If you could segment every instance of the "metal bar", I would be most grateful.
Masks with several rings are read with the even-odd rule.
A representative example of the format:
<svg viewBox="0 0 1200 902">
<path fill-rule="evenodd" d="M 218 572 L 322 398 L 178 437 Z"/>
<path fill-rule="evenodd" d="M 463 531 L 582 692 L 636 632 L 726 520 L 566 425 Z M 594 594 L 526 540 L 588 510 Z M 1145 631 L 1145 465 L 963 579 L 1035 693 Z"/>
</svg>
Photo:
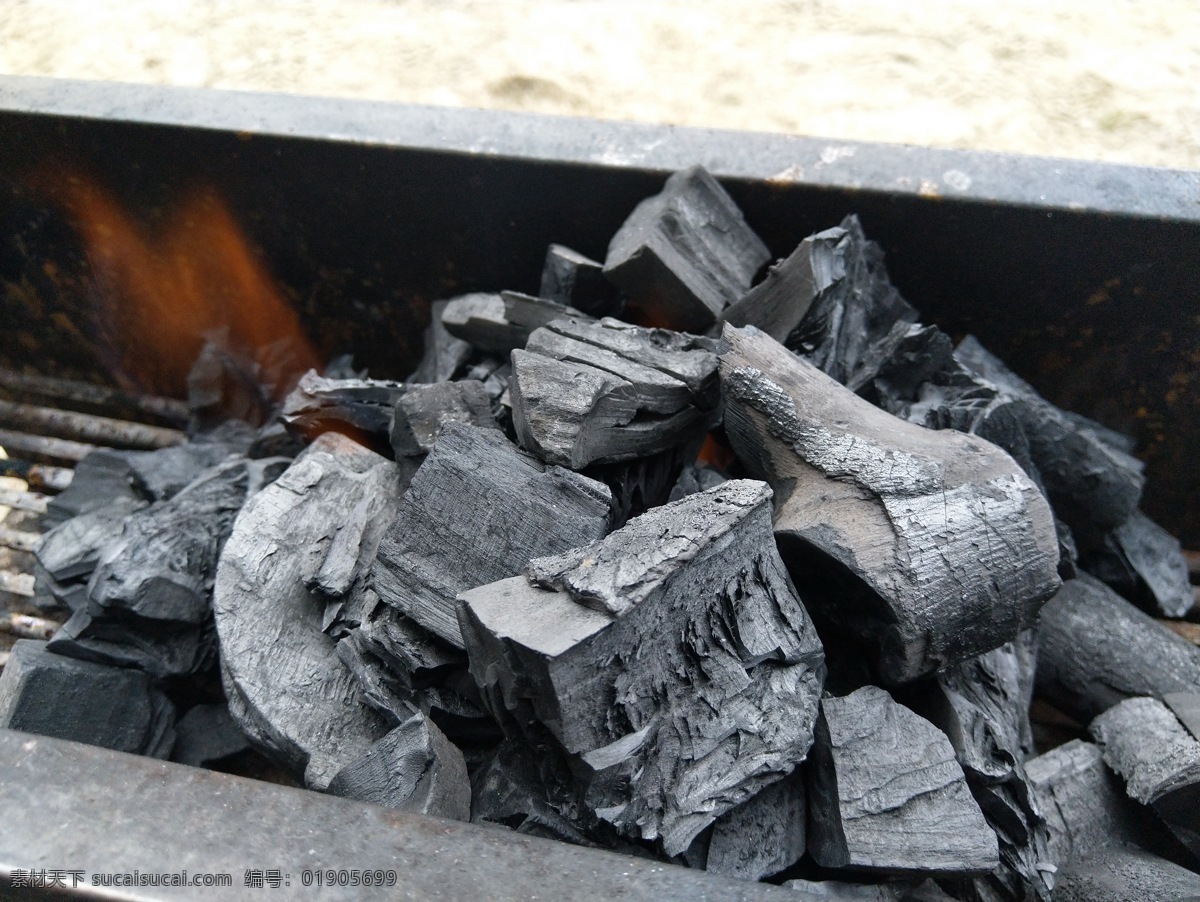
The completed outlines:
<svg viewBox="0 0 1200 902">
<path fill-rule="evenodd" d="M 25 431 L 32 431 L 47 437 L 54 437 L 113 447 L 156 449 L 180 444 L 187 439 L 186 433 L 179 430 L 77 412 L 0 400 L 0 425 Z"/>
<path fill-rule="evenodd" d="M 49 499 L 46 495 L 34 492 L 22 491 L 15 491 L 10 489 L 0 488 L 0 508 L 9 508 L 36 513 L 45 513 Z"/>
<path fill-rule="evenodd" d="M 41 538 L 39 533 L 31 532 L 0 526 L 0 546 L 23 552 L 32 552 L 37 546 Z"/>
<path fill-rule="evenodd" d="M 39 462 L 62 462 L 77 463 L 93 451 L 98 450 L 96 445 L 63 439 L 49 438 L 0 428 L 0 446 L 11 454 Z"/>
<path fill-rule="evenodd" d="M 368 898 L 521 900 L 575 898 L 638 900 L 804 900 L 813 898 L 785 888 L 709 876 L 702 872 L 527 836 L 511 831 L 425 817 L 301 790 L 3 729 L 0 733 L 0 808 L 5 814 L 0 837 L 0 888 L 19 872 L 53 869 L 83 872 L 73 892 L 69 873 L 60 894 L 79 898 L 189 900 L 249 898 L 262 891 L 247 889 L 247 869 L 279 871 L 282 898 L 353 900 Z M 92 874 L 176 874 L 186 870 L 190 879 L 200 874 L 228 874 L 235 889 L 211 887 L 92 888 Z M 369 888 L 341 884 L 336 872 L 395 874 L 394 885 Z"/>
<path fill-rule="evenodd" d="M 34 575 L 23 573 L 16 573 L 5 570 L 0 570 L 0 591 L 24 597 L 34 597 Z"/>
<path fill-rule="evenodd" d="M 111 415 L 118 412 L 135 412 L 181 425 L 187 424 L 190 410 L 185 402 L 170 398 L 134 394 L 85 382 L 26 374 L 0 367 L 0 392 L 13 395 L 15 401 L 31 396 L 77 406 L 82 409 Z"/>
<path fill-rule="evenodd" d="M 0 616 L 0 631 L 21 638 L 39 640 L 49 640 L 63 624 L 54 621 L 38 617 L 16 613 L 10 613 L 4 616 Z"/>
<path fill-rule="evenodd" d="M 61 492 L 69 486 L 73 478 L 73 469 L 29 462 L 21 459 L 0 459 L 0 476 L 10 476 L 23 479 L 33 488 L 50 492 Z"/>
</svg>

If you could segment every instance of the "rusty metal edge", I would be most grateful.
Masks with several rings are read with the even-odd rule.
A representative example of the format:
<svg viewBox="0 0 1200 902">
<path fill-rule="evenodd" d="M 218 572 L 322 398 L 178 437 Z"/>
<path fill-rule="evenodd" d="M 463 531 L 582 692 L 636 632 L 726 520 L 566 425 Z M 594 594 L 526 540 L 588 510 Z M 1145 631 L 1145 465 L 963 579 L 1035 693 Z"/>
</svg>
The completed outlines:
<svg viewBox="0 0 1200 902">
<path fill-rule="evenodd" d="M 81 886 L 51 891 L 56 897 L 131 900 L 156 899 L 219 899 L 271 897 L 333 900 L 373 898 L 525 900 L 579 898 L 638 900 L 702 900 L 807 899 L 806 895 L 778 887 L 716 877 L 675 866 L 518 834 L 512 831 L 426 817 L 296 789 L 9 730 L 0 730 L 0 898 L 23 897 L 11 886 L 14 872 L 82 870 Z M 230 874 L 233 887 L 93 887 L 93 875 Z M 396 887 L 303 886 L 303 871 L 397 871 Z M 278 870 L 291 888 L 252 890 L 245 886 L 245 872 Z"/>
<path fill-rule="evenodd" d="M 461 108 L 447 108 L 349 99 L 0 75 L 0 112 L 165 125 L 264 135 L 311 138 L 479 156 L 630 169 L 666 173 L 700 162 L 720 178 L 773 182 L 1026 207 L 1053 211 L 1088 211 L 1122 216 L 1200 222 L 1200 172 L 1033 156 L 614 121 Z"/>
</svg>

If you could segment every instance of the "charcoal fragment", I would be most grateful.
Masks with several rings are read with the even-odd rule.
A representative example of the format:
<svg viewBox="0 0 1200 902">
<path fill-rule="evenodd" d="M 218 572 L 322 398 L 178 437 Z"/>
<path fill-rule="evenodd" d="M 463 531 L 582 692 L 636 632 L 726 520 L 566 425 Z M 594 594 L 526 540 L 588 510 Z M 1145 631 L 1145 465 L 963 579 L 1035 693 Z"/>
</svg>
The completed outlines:
<svg viewBox="0 0 1200 902">
<path fill-rule="evenodd" d="M 279 418 L 291 432 L 310 440 L 327 431 L 339 431 L 374 449 L 390 449 L 389 439 L 396 404 L 408 389 L 404 383 L 366 379 L 328 379 L 311 370 L 302 377 L 294 390 L 285 399 Z"/>
<path fill-rule="evenodd" d="M 1099 548 L 1086 556 L 1081 563 L 1086 571 L 1104 582 L 1145 611 L 1158 616 L 1177 618 L 1187 616 L 1195 601 L 1190 582 L 1187 564 L 1178 540 L 1139 511 L 1105 536 Z"/>
<path fill-rule="evenodd" d="M 391 436 L 391 444 L 397 458 L 423 456 L 432 449 L 443 426 L 449 422 L 465 423 L 476 426 L 496 428 L 490 399 L 483 382 L 468 379 L 459 381 L 435 383 L 411 387 L 397 402 Z"/>
<path fill-rule="evenodd" d="M 604 265 L 562 245 L 552 243 L 547 251 L 541 278 L 540 296 L 564 306 L 571 307 L 589 315 L 599 317 L 620 314 L 623 303 L 619 293 L 603 272 Z"/>
<path fill-rule="evenodd" d="M 443 382 L 453 379 L 461 367 L 467 363 L 473 350 L 469 343 L 453 336 L 447 331 L 441 319 L 449 300 L 439 300 L 430 305 L 430 322 L 424 333 L 424 353 L 418 367 L 405 381 L 410 384 L 419 384 Z"/>
<path fill-rule="evenodd" d="M 442 312 L 442 323 L 448 332 L 486 353 L 506 355 L 514 349 L 524 347 L 532 331 L 556 319 L 565 318 L 590 321 L 590 317 L 577 310 L 546 299 L 515 292 L 504 291 L 497 294 L 476 293 L 453 298 Z"/>
<path fill-rule="evenodd" d="M 249 740 L 233 719 L 226 703 L 196 704 L 176 722 L 176 738 L 170 757 L 172 761 L 197 767 L 210 766 L 250 748 Z"/>
</svg>

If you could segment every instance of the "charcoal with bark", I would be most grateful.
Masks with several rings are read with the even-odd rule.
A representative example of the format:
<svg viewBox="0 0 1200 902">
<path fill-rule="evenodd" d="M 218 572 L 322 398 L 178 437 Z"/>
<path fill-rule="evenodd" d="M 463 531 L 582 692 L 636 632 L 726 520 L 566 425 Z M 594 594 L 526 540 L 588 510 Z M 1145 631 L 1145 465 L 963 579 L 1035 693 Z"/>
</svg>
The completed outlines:
<svg viewBox="0 0 1200 902">
<path fill-rule="evenodd" d="M 955 432 L 925 430 L 878 409 L 759 331 L 727 327 L 720 365 L 724 391 L 725 432 L 747 472 L 771 482 L 778 492 L 774 533 L 805 603 L 836 632 L 867 647 L 881 679 L 893 684 L 909 681 L 1009 641 L 1031 624 L 1044 601 L 1058 588 L 1058 545 L 1052 513 L 1040 491 L 1008 454 L 979 438 Z"/>
<path fill-rule="evenodd" d="M 783 567 L 770 536 L 770 489 L 762 483 L 742 479 L 652 510 L 598 542 L 529 563 L 526 574 L 463 593 L 459 613 L 473 674 L 491 711 L 511 734 L 548 732 L 570 760 L 592 811 L 627 836 L 660 841 L 667 856 L 680 854 L 713 820 L 792 770 L 806 755 L 825 668 L 820 643 Z"/>
<path fill-rule="evenodd" d="M 398 466 L 342 435 L 327 432 L 306 449 L 276 482 L 252 498 L 239 514 L 220 560 L 214 592 L 214 606 L 221 647 L 222 675 L 232 714 L 256 745 L 317 789 L 324 789 L 339 770 L 360 756 L 389 730 L 385 721 L 364 703 L 362 688 L 337 654 L 336 640 L 322 631 L 328 597 L 313 592 L 305 580 L 322 573 L 327 552 L 338 544 L 338 526 L 347 511 L 365 500 L 369 506 L 356 533 L 358 557 L 348 569 L 342 562 L 326 574 L 342 574 L 327 585 L 345 586 L 346 573 L 356 574 L 346 595 L 362 591 L 380 536 L 400 501 Z"/>
<path fill-rule="evenodd" d="M 533 333 L 524 349 L 512 353 L 513 378 L 510 386 L 514 425 L 521 444 L 547 462 L 576 469 L 648 456 L 696 440 L 719 420 L 719 382 L 713 341 L 660 329 L 644 329 L 609 319 L 594 325 L 559 320 Z"/>
<path fill-rule="evenodd" d="M 1149 805 L 1194 855 L 1200 856 L 1200 823 L 1197 819 L 1197 811 L 1200 806 L 1200 743 L 1184 726 L 1164 703 L 1156 698 L 1128 698 L 1099 715 L 1089 726 L 1089 731 L 1102 747 L 1105 762 L 1124 779 L 1128 795 L 1142 805 Z"/>
<path fill-rule="evenodd" d="M 327 379 L 311 369 L 300 380 L 293 392 L 285 399 L 279 418 L 291 432 L 310 440 L 327 431 L 343 432 L 362 444 L 382 453 L 390 453 L 389 439 L 396 404 L 407 391 L 407 386 L 400 382 L 366 379 Z"/>
<path fill-rule="evenodd" d="M 466 821 L 471 817 L 471 787 L 463 755 L 425 715 L 414 709 L 407 718 L 373 744 L 359 757 L 345 765 L 330 781 L 327 791 L 335 795 L 416 813 Z"/>
<path fill-rule="evenodd" d="M 701 332 L 710 327 L 726 307 L 746 294 L 756 273 L 771 256 L 766 246 L 747 224 L 740 210 L 718 182 L 704 168 L 697 166 L 671 175 L 660 193 L 641 202 L 611 239 L 603 269 L 608 278 L 627 295 L 626 319 L 684 331 Z"/>
<path fill-rule="evenodd" d="M 623 303 L 619 293 L 603 272 L 603 265 L 563 245 L 551 244 L 547 251 L 541 278 L 539 296 L 565 306 L 574 308 L 588 315 L 599 317 L 620 314 Z"/>
<path fill-rule="evenodd" d="M 1104 582 L 1141 608 L 1157 616 L 1177 618 L 1187 616 L 1195 601 L 1190 582 L 1187 563 L 1178 540 L 1140 511 L 1105 536 L 1099 548 L 1085 556 L 1081 563 L 1086 571 Z"/>
<path fill-rule="evenodd" d="M 249 740 L 233 719 L 225 703 L 207 703 L 194 705 L 176 723 L 176 738 L 169 758 L 174 762 L 200 767 L 211 766 L 251 748 Z"/>
<path fill-rule="evenodd" d="M 445 382 L 451 380 L 472 356 L 473 348 L 469 343 L 453 336 L 446 329 L 441 319 L 449 301 L 439 300 L 430 305 L 430 322 L 424 333 L 424 353 L 418 366 L 405 381 L 410 384 Z"/>
<path fill-rule="evenodd" d="M 1040 646 L 1037 676 L 1037 691 L 1055 706 L 1081 723 L 1086 723 L 1125 698 L 1148 696 L 1160 699 L 1170 692 L 1196 692 L 1200 684 L 1200 649 L 1156 621 L 1096 579 L 1083 574 L 1079 578 L 1067 581 L 1057 595 L 1043 607 L 1039 635 Z"/>
<path fill-rule="evenodd" d="M 0 727 L 84 743 L 126 752 L 164 758 L 169 754 L 174 740 L 175 707 L 145 673 L 134 670 L 77 660 L 52 653 L 43 641 L 17 640 L 0 675 Z"/>
<path fill-rule="evenodd" d="M 564 318 L 587 321 L 592 319 L 580 311 L 553 301 L 516 292 L 504 291 L 498 294 L 478 293 L 464 295 L 451 300 L 442 313 L 442 324 L 448 332 L 486 353 L 504 355 L 515 349 L 524 347 L 532 332 L 554 320 Z"/>
<path fill-rule="evenodd" d="M 513 446 L 499 431 L 450 422 L 416 474 L 382 540 L 372 571 L 373 584 L 381 599 L 452 647 L 464 648 L 455 608 L 455 597 L 464 590 L 519 573 L 531 558 L 556 553 L 603 537 L 610 523 L 611 494 L 605 485 L 559 467 L 549 466 Z"/>
<path fill-rule="evenodd" d="M 397 459 L 423 456 L 432 449 L 443 426 L 450 422 L 464 423 L 485 428 L 498 428 L 492 412 L 492 403 L 483 383 L 476 380 L 466 379 L 457 381 L 426 384 L 411 387 L 397 402 L 390 440 Z"/>
</svg>

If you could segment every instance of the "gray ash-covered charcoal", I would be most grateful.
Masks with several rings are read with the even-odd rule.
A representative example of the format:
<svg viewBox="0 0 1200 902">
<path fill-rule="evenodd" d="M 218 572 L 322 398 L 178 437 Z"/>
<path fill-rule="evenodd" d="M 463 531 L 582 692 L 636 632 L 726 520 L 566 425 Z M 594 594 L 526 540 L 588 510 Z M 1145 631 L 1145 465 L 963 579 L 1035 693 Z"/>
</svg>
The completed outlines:
<svg viewBox="0 0 1200 902">
<path fill-rule="evenodd" d="M 806 821 L 807 815 L 804 780 L 798 771 L 766 787 L 749 799 L 722 815 L 711 827 L 707 839 L 705 870 L 719 875 L 749 880 L 761 880 L 779 873 L 799 861 L 806 849 Z"/>
<path fill-rule="evenodd" d="M 331 794 L 417 813 L 465 821 L 471 818 L 471 787 L 463 755 L 425 715 L 415 709 L 409 717 L 377 741 L 358 758 L 345 765 L 330 782 L 327 791 Z"/>
<path fill-rule="evenodd" d="M 1200 856 L 1200 744 L 1163 702 L 1153 698 L 1132 698 L 1117 704 L 1096 718 L 1088 728 L 1102 748 L 1105 762 L 1124 779 L 1129 796 L 1141 804 L 1149 805 L 1193 854 Z"/>
<path fill-rule="evenodd" d="M 469 343 L 453 336 L 446 330 L 441 318 L 449 301 L 440 300 L 430 305 L 430 322 L 424 333 L 424 353 L 418 366 L 405 381 L 410 384 L 420 384 L 450 381 L 472 356 L 473 348 Z"/>
<path fill-rule="evenodd" d="M 700 437 L 719 420 L 719 385 L 713 341 L 660 329 L 644 329 L 609 319 L 597 324 L 557 321 L 531 335 L 525 349 L 512 353 L 513 378 L 510 386 L 514 426 L 522 445 L 549 463 L 580 469 L 590 465 L 619 462 L 658 453 Z"/>
<path fill-rule="evenodd" d="M 540 297 L 594 316 L 619 315 L 623 302 L 618 291 L 604 274 L 602 264 L 560 244 L 551 244 L 547 251 L 541 278 Z"/>
<path fill-rule="evenodd" d="M 640 202 L 609 243 L 604 270 L 609 279 L 627 295 L 626 316 L 630 320 L 683 331 L 704 332 L 726 308 L 745 294 L 758 270 L 771 258 L 768 248 L 747 224 L 739 208 L 706 170 L 698 166 L 670 175 L 661 193 Z"/>
<path fill-rule="evenodd" d="M 176 739 L 170 755 L 172 761 L 193 766 L 204 767 L 213 765 L 249 749 L 250 741 L 234 720 L 225 703 L 206 703 L 193 706 L 176 723 Z"/>
<path fill-rule="evenodd" d="M 1085 574 L 1066 582 L 1056 596 L 1043 607 L 1039 632 L 1038 693 L 1080 723 L 1086 723 L 1125 698 L 1147 696 L 1161 699 L 1171 692 L 1196 692 L 1200 684 L 1200 649 L 1159 623 L 1099 581 Z"/>
<path fill-rule="evenodd" d="M 1187 616 L 1195 601 L 1190 583 L 1187 563 L 1178 540 L 1140 511 L 1105 536 L 1100 547 L 1084 557 L 1081 564 L 1086 571 L 1104 582 L 1141 608 L 1157 616 L 1177 618 Z"/>
<path fill-rule="evenodd" d="M 928 873 L 957 876 L 988 873 L 999 865 L 997 840 L 970 792 L 949 740 L 933 724 L 893 700 L 884 690 L 870 685 L 842 698 L 827 697 L 822 701 L 808 773 L 809 781 L 808 851 L 818 864 L 830 868 L 898 873 Z"/>
<path fill-rule="evenodd" d="M 482 382 L 470 379 L 412 386 L 397 402 L 391 436 L 391 444 L 397 458 L 423 456 L 432 449 L 443 426 L 450 422 L 466 423 L 474 426 L 497 428 L 492 412 L 492 402 Z"/>
<path fill-rule="evenodd" d="M 302 377 L 294 390 L 285 400 L 279 417 L 291 432 L 309 439 L 328 431 L 345 432 L 360 443 L 387 448 L 396 404 L 408 389 L 403 382 L 367 379 L 328 379 L 311 370 Z"/>
<path fill-rule="evenodd" d="M 76 660 L 49 652 L 44 641 L 17 640 L 0 675 L 0 727 L 84 743 L 130 753 L 166 758 L 175 739 L 173 705 L 146 674 L 135 670 Z"/>
<path fill-rule="evenodd" d="M 547 465 L 514 447 L 500 431 L 455 423 L 448 424 L 412 481 L 380 545 L 371 575 L 380 599 L 457 649 L 463 647 L 454 601 L 461 591 L 518 573 L 531 558 L 555 553 L 599 539 L 606 532 L 610 521 L 611 494 L 606 485 L 567 470 Z"/>
<path fill-rule="evenodd" d="M 325 585 L 346 587 L 345 575 L 354 574 L 345 595 L 351 599 L 362 590 L 381 532 L 395 512 L 400 497 L 398 466 L 340 434 L 326 432 L 304 451 L 276 482 L 252 498 L 239 514 L 218 566 L 213 601 L 221 648 L 222 678 L 234 717 L 256 744 L 312 787 L 323 790 L 338 771 L 359 757 L 389 730 L 387 723 L 364 702 L 362 688 L 337 654 L 336 640 L 323 632 L 325 609 L 331 598 L 314 593 L 305 580 L 323 572 L 343 574 Z M 338 531 L 348 512 L 364 502 L 368 507 L 356 521 L 353 541 L 339 540 Z M 323 564 L 338 547 L 357 552 L 352 563 L 338 552 L 335 567 L 327 571 Z"/>
<path fill-rule="evenodd" d="M 811 259 L 807 265 L 817 274 L 814 281 L 818 291 L 803 319 L 786 338 L 787 345 L 835 380 L 856 392 L 872 380 L 917 319 L 917 312 L 903 298 L 888 279 L 881 247 L 865 237 L 857 216 L 850 215 L 838 227 L 816 234 L 810 247 Z"/>
<path fill-rule="evenodd" d="M 1200 741 L 1200 689 L 1190 692 L 1173 692 L 1164 694 L 1162 700 L 1175 715 L 1183 726 L 1196 738 Z"/>
<path fill-rule="evenodd" d="M 667 856 L 680 854 L 713 820 L 793 770 L 806 756 L 824 674 L 823 653 L 814 629 L 787 576 L 771 538 L 771 490 L 762 482 L 737 480 L 650 511 L 598 542 L 530 562 L 526 574 L 465 592 L 459 612 L 472 672 L 490 709 L 511 734 L 538 735 L 548 731 L 570 759 L 591 810 L 627 836 L 660 841 Z"/>
<path fill-rule="evenodd" d="M 480 293 L 464 295 L 451 300 L 442 313 L 442 323 L 448 332 L 486 353 L 505 355 L 514 349 L 524 347 L 531 333 L 555 319 L 566 318 L 587 321 L 592 319 L 580 311 L 546 299 L 504 290 L 498 294 Z"/>
<path fill-rule="evenodd" d="M 1058 588 L 1058 545 L 1053 516 L 1043 494 L 1007 453 L 979 438 L 951 431 L 931 431 L 903 421 L 871 405 L 758 330 L 726 327 L 721 363 L 726 434 L 746 471 L 771 483 L 779 493 L 774 527 L 780 550 L 806 604 L 820 622 L 867 648 L 880 678 L 890 683 L 907 682 L 1004 643 L 1032 624 L 1043 602 Z"/>
</svg>

